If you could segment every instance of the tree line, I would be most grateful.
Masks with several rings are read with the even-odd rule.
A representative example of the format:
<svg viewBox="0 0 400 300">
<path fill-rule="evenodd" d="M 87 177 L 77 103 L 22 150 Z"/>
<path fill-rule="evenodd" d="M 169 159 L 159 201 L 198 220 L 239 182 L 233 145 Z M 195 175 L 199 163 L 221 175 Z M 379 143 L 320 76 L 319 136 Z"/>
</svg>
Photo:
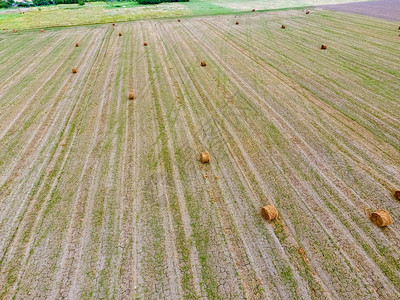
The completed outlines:
<svg viewBox="0 0 400 300">
<path fill-rule="evenodd" d="M 84 5 L 85 2 L 114 2 L 114 0 L 108 1 L 110 0 L 32 0 L 32 2 L 14 2 L 14 0 L 0 0 L 0 8 L 8 8 L 14 6 L 22 7 L 39 6 L 49 5 L 68 4 L 75 4 Z M 130 1 L 136 1 L 140 4 L 158 4 L 164 2 L 187 2 L 190 0 L 115 0 L 115 2 Z"/>
</svg>

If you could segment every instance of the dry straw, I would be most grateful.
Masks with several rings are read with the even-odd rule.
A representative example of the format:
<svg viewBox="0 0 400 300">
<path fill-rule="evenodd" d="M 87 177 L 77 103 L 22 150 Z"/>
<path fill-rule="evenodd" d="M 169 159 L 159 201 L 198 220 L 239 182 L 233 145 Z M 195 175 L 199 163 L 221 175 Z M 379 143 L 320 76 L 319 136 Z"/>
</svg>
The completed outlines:
<svg viewBox="0 0 400 300">
<path fill-rule="evenodd" d="M 264 218 L 268 221 L 276 219 L 278 217 L 278 213 L 276 209 L 273 205 L 268 205 L 261 208 L 261 213 Z"/>
<path fill-rule="evenodd" d="M 376 212 L 372 212 L 370 216 L 371 221 L 376 225 L 380 227 L 384 227 L 390 225 L 392 222 L 391 218 L 388 212 L 384 210 L 377 210 Z"/>
<path fill-rule="evenodd" d="M 201 152 L 200 155 L 200 159 L 201 163 L 209 163 L 210 159 L 210 154 L 207 152 Z"/>
</svg>

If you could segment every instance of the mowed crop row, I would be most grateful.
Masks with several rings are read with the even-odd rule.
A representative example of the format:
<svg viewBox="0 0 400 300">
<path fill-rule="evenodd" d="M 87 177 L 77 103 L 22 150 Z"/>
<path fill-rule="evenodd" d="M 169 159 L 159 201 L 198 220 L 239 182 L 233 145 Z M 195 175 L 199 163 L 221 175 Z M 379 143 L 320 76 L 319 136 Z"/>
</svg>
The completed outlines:
<svg viewBox="0 0 400 300">
<path fill-rule="evenodd" d="M 400 297 L 400 203 L 392 195 L 400 186 L 400 84 L 399 36 L 396 24 L 360 16 L 320 11 L 308 15 L 298 11 L 245 15 L 142 22 L 17 33 L 1 33 L 0 41 L 0 297 L 35 298 L 169 298 L 326 299 L 335 298 L 358 299 L 375 298 L 394 299 Z M 369 212 L 382 208 L 390 213 L 393 223 L 382 230 L 369 220 Z M 260 216 L 260 207 L 273 203 L 280 217 L 269 224 Z M 211 156 L 210 164 L 201 164 L 198 159 L 200 151 L 208 151 Z M 132 90 L 136 99 L 127 99 Z"/>
</svg>

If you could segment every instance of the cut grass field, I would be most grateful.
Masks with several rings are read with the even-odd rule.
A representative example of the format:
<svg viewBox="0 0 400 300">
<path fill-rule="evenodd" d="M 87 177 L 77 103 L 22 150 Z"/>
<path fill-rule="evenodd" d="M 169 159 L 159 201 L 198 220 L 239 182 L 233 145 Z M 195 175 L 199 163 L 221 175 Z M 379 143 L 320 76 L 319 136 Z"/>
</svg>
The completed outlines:
<svg viewBox="0 0 400 300">
<path fill-rule="evenodd" d="M 332 12 L 281 11 L 234 16 L 191 18 L 180 20 L 146 21 L 107 25 L 0 34 L 0 244 L 0 299 L 64 298 L 178 299 L 185 298 L 236 299 L 398 299 L 400 295 L 400 203 L 393 196 L 394 189 L 400 187 L 400 99 L 400 68 L 398 24 L 366 17 Z M 368 219 L 369 212 L 382 208 L 390 213 L 393 224 L 381 230 Z M 268 224 L 261 216 L 260 207 L 273 203 L 279 213 L 279 219 Z M 209 165 L 199 163 L 199 153 L 207 150 L 211 156 Z M 130 91 L 135 92 L 135 100 L 127 100 Z M 206 61 L 207 67 L 200 67 L 200 61 Z"/>
<path fill-rule="evenodd" d="M 189 2 L 173 3 L 164 3 L 157 5 L 140 5 L 136 2 L 117 2 L 114 4 L 103 2 L 94 2 L 86 3 L 84 7 L 76 4 L 41 7 L 0 10 L 0 30 L 24 29 L 46 27 L 54 27 L 78 25 L 97 24 L 159 18 L 171 18 L 191 16 L 204 16 L 235 13 L 244 13 L 255 9 L 259 11 L 266 10 L 286 9 L 296 7 L 353 2 L 362 1 L 360 0 L 271 0 L 267 1 L 261 0 L 221 0 L 217 1 L 203 0 L 190 0 Z"/>
</svg>

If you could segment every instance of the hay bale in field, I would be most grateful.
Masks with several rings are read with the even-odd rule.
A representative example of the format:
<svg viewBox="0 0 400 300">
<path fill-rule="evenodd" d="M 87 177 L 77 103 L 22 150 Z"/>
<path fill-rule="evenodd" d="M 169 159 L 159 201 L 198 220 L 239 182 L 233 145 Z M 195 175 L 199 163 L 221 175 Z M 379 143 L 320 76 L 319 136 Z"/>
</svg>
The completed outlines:
<svg viewBox="0 0 400 300">
<path fill-rule="evenodd" d="M 179 19 L 176 21 L 180 22 L 182 20 Z"/>
<path fill-rule="evenodd" d="M 285 29 L 285 25 L 283 25 L 282 24 L 281 29 Z"/>
<path fill-rule="evenodd" d="M 143 42 L 145 43 L 142 45 L 147 46 L 147 42 Z"/>
<path fill-rule="evenodd" d="M 400 26 L 399 25 L 398 30 L 400 30 Z"/>
<path fill-rule="evenodd" d="M 14 29 L 13 28 L 13 33 L 17 33 L 18 31 Z"/>
<path fill-rule="evenodd" d="M 238 25 L 239 25 L 239 22 L 237 20 L 235 24 Z"/>
<path fill-rule="evenodd" d="M 46 31 L 43 29 L 41 29 L 42 34 L 44 32 Z"/>
<path fill-rule="evenodd" d="M 79 47 L 79 43 L 77 41 L 75 44 L 75 47 Z"/>
<path fill-rule="evenodd" d="M 323 44 L 322 43 L 321 48 L 322 50 L 326 50 L 327 49 L 327 45 Z"/>
<path fill-rule="evenodd" d="M 201 61 L 200 65 L 203 67 L 207 66 L 206 65 L 206 62 L 205 61 Z"/>
<path fill-rule="evenodd" d="M 261 213 L 264 218 L 268 221 L 275 219 L 278 217 L 278 213 L 276 209 L 273 205 L 268 205 L 261 208 Z"/>
<path fill-rule="evenodd" d="M 306 11 L 306 14 L 310 14 L 310 11 Z"/>
<path fill-rule="evenodd" d="M 115 23 L 112 23 L 112 26 L 115 26 Z"/>
<path fill-rule="evenodd" d="M 400 199 L 400 190 L 398 190 L 394 192 L 395 199 L 396 197 L 399 201 Z"/>
<path fill-rule="evenodd" d="M 131 100 L 134 100 L 135 97 L 133 92 L 130 92 L 128 97 L 130 101 Z"/>
<path fill-rule="evenodd" d="M 252 9 L 252 12 L 255 12 L 255 9 Z"/>
<path fill-rule="evenodd" d="M 72 68 L 72 73 L 75 73 L 73 74 L 77 73 L 77 68 Z"/>
<path fill-rule="evenodd" d="M 119 33 L 119 36 L 122 36 L 122 33 Z"/>
<path fill-rule="evenodd" d="M 370 216 L 371 221 L 376 225 L 380 227 L 384 227 L 390 225 L 392 222 L 391 218 L 389 214 L 389 213 L 384 210 L 377 210 L 376 212 L 372 212 Z"/>
<path fill-rule="evenodd" d="M 210 159 L 210 155 L 209 153 L 205 151 L 206 152 L 201 152 L 200 155 L 200 159 L 201 163 L 209 163 Z"/>
</svg>

